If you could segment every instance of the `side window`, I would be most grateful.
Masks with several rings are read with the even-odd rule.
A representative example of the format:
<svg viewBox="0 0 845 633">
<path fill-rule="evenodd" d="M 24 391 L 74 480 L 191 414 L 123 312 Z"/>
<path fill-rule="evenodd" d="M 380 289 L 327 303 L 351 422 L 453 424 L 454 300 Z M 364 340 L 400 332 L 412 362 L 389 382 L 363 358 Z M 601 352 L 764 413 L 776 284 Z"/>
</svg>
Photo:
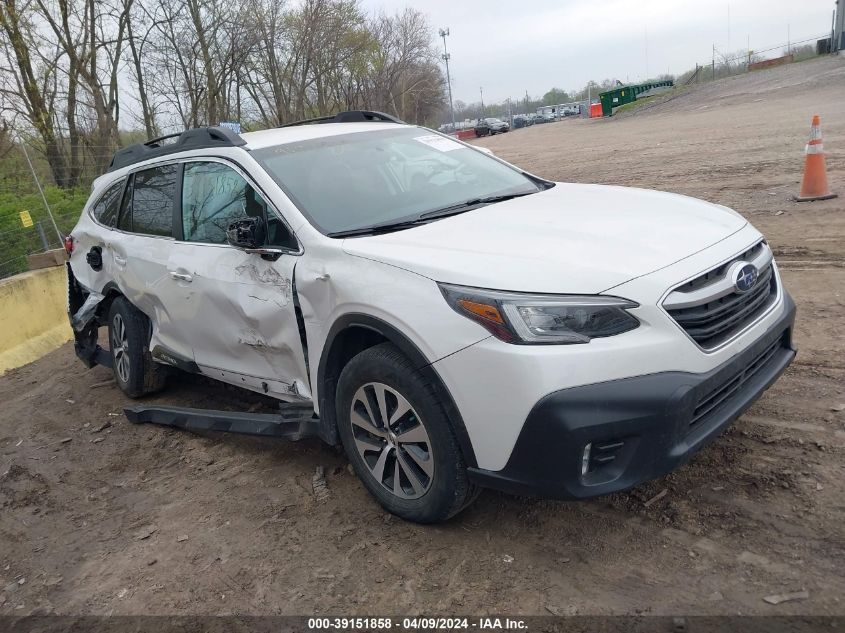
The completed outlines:
<svg viewBox="0 0 845 633">
<path fill-rule="evenodd" d="M 92 212 L 95 219 L 102 224 L 109 227 L 114 227 L 116 224 L 121 201 L 121 195 L 123 192 L 125 180 L 121 180 L 107 189 L 94 206 Z"/>
<path fill-rule="evenodd" d="M 185 164 L 182 193 L 182 219 L 184 240 L 188 241 L 219 244 L 226 244 L 226 230 L 232 221 L 248 216 L 263 216 L 266 206 L 260 195 L 238 174 L 232 169 L 220 163 L 214 162 L 193 162 Z"/>
<path fill-rule="evenodd" d="M 219 244 L 226 244 L 226 230 L 233 221 L 246 217 L 262 217 L 268 220 L 268 244 L 287 246 L 292 242 L 295 249 L 295 243 L 281 220 L 270 211 L 265 200 L 246 180 L 230 167 L 217 162 L 192 162 L 185 164 L 182 191 L 182 213 L 183 235 L 185 241 Z"/>
<path fill-rule="evenodd" d="M 131 174 L 120 205 L 119 215 L 117 223 L 117 228 L 123 231 L 130 232 L 132 231 L 132 191 L 134 178 Z"/>
<path fill-rule="evenodd" d="M 132 200 L 132 231 L 136 233 L 169 237 L 173 235 L 172 224 L 178 165 L 165 165 L 135 173 Z"/>
</svg>

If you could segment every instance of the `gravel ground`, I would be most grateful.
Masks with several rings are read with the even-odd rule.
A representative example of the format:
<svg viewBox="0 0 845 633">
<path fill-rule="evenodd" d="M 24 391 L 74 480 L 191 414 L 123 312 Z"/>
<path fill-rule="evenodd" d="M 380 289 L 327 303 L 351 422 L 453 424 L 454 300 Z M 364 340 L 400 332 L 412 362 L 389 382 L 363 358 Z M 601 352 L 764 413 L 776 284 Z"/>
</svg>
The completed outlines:
<svg viewBox="0 0 845 633">
<path fill-rule="evenodd" d="M 485 492 L 470 509 L 445 525 L 421 527 L 385 515 L 348 471 L 345 457 L 313 440 L 297 443 L 195 434 L 129 423 L 119 414 L 127 402 L 103 368 L 83 369 L 69 345 L 0 379 L 0 614 L 405 614 L 409 612 L 547 614 L 845 614 L 844 536 L 845 366 L 845 60 L 825 59 L 743 76 L 696 88 L 609 120 L 574 120 L 539 126 L 479 141 L 506 159 L 551 179 L 657 187 L 734 206 L 767 234 L 800 311 L 795 334 L 800 355 L 782 379 L 724 435 L 672 475 L 623 494 L 579 503 L 549 502 Z M 798 206 L 789 199 L 797 191 L 810 117 L 822 114 L 831 185 L 843 198 Z M 191 406 L 270 409 L 261 397 L 190 376 L 179 376 L 153 401 Z M 325 467 L 328 494 L 314 495 L 312 479 L 317 466 Z M 764 596 L 803 591 L 808 597 L 774 606 Z"/>
</svg>

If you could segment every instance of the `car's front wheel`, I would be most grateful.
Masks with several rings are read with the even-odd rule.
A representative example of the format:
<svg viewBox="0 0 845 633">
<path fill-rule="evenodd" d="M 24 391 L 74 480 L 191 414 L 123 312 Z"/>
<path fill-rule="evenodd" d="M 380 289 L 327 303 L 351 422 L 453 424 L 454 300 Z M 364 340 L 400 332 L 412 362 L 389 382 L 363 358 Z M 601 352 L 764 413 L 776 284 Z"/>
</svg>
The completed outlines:
<svg viewBox="0 0 845 633">
<path fill-rule="evenodd" d="M 456 514 L 476 497 L 476 488 L 468 481 L 465 463 L 452 427 L 433 387 L 414 366 L 393 344 L 385 343 L 368 349 L 355 356 L 344 368 L 339 379 L 336 401 L 340 438 L 354 469 L 368 490 L 385 509 L 405 519 L 423 523 L 442 521 Z"/>
<path fill-rule="evenodd" d="M 163 388 L 166 376 L 166 369 L 153 361 L 149 349 L 149 320 L 124 297 L 118 297 L 112 302 L 108 317 L 109 338 L 114 377 L 121 390 L 132 399 L 156 392 Z"/>
</svg>

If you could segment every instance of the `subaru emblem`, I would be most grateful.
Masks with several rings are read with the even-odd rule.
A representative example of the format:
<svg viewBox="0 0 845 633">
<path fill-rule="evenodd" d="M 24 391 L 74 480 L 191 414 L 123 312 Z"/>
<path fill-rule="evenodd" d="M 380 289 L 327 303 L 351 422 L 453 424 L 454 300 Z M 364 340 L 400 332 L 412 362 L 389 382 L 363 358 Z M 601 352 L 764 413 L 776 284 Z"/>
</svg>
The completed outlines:
<svg viewBox="0 0 845 633">
<path fill-rule="evenodd" d="M 749 291 L 756 285 L 758 278 L 758 270 L 755 265 L 748 263 L 742 263 L 736 267 L 733 276 L 733 282 L 734 286 L 738 292 L 743 293 Z"/>
</svg>

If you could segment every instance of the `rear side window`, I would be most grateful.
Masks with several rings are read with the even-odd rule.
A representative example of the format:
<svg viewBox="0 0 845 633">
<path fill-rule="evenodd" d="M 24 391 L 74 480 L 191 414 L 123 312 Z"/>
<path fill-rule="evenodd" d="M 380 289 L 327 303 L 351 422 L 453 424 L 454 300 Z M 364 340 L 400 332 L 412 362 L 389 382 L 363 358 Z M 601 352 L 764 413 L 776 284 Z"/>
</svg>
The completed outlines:
<svg viewBox="0 0 845 633">
<path fill-rule="evenodd" d="M 132 201 L 132 232 L 151 235 L 172 237 L 173 233 L 173 221 L 174 199 L 176 191 L 176 180 L 178 169 L 178 165 L 166 165 L 134 173 L 134 179 Z"/>
<path fill-rule="evenodd" d="M 129 183 L 125 190 L 120 207 L 117 228 L 123 231 L 130 232 L 132 231 L 132 216 L 131 212 L 132 204 L 132 182 L 133 178 L 130 174 Z"/>
<path fill-rule="evenodd" d="M 113 227 L 116 225 L 125 181 L 121 180 L 107 189 L 94 206 L 92 213 L 95 219 L 100 223 L 108 227 Z"/>
</svg>

